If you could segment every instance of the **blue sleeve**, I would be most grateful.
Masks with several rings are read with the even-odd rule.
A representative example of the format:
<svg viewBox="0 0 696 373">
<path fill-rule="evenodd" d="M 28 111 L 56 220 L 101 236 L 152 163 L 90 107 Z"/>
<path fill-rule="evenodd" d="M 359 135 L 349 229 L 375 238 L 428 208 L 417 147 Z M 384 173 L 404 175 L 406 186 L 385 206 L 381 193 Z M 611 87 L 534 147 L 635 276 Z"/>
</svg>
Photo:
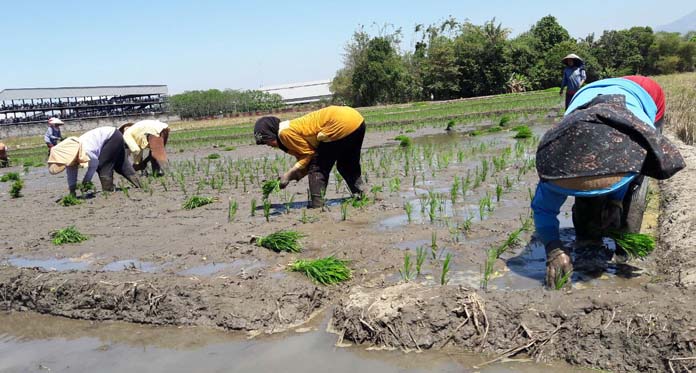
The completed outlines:
<svg viewBox="0 0 696 373">
<path fill-rule="evenodd" d="M 567 85 L 568 81 L 566 71 L 566 69 L 564 69 L 563 72 L 563 76 L 561 86 L 561 90 Z"/>
<path fill-rule="evenodd" d="M 537 186 L 535 195 L 532 202 L 531 207 L 533 211 L 536 233 L 543 243 L 545 245 L 552 241 L 560 239 L 559 230 L 559 222 L 557 217 L 560 212 L 560 208 L 566 200 L 568 196 L 553 191 L 545 187 L 545 183 L 539 182 Z"/>
<path fill-rule="evenodd" d="M 581 68 L 580 71 L 581 80 L 584 81 L 586 80 L 586 72 L 584 68 Z"/>
<path fill-rule="evenodd" d="M 44 138 L 45 143 L 52 143 L 51 136 L 51 131 L 50 127 L 49 127 L 46 132 Z"/>
</svg>

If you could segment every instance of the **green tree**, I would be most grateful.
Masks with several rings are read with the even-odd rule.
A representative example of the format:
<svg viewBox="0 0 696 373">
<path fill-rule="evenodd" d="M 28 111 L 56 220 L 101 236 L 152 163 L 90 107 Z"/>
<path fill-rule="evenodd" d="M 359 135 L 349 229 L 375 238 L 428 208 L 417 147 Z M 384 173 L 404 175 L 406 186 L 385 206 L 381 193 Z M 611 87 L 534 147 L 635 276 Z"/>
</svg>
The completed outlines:
<svg viewBox="0 0 696 373">
<path fill-rule="evenodd" d="M 542 18 L 531 28 L 530 33 L 536 40 L 536 46 L 541 54 L 549 50 L 558 44 L 565 41 L 571 40 L 570 36 L 567 30 L 559 24 L 557 20 L 554 16 L 549 15 Z"/>
</svg>

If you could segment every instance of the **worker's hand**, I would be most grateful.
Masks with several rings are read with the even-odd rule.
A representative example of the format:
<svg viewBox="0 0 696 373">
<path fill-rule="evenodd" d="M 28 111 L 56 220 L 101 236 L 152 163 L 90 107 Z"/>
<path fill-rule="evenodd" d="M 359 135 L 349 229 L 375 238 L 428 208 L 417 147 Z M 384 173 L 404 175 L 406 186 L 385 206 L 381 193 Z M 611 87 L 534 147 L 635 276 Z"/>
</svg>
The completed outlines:
<svg viewBox="0 0 696 373">
<path fill-rule="evenodd" d="M 291 171 L 288 171 L 280 177 L 279 181 L 280 181 L 279 187 L 281 188 L 279 189 L 284 189 L 288 186 L 290 181 L 291 181 Z"/>
<path fill-rule="evenodd" d="M 562 89 L 559 91 L 559 95 L 562 96 L 563 94 L 563 90 Z"/>
<path fill-rule="evenodd" d="M 280 177 L 280 189 L 284 189 L 288 185 L 290 181 L 298 181 L 304 177 L 307 173 L 307 169 L 305 168 L 294 167 Z"/>
<path fill-rule="evenodd" d="M 602 212 L 601 221 L 601 226 L 600 228 L 604 231 L 612 229 L 621 229 L 621 221 L 623 210 L 623 202 L 619 200 L 609 200 Z"/>
<path fill-rule="evenodd" d="M 549 242 L 546 246 L 547 259 L 546 260 L 546 286 L 552 289 L 556 289 L 557 281 L 570 274 L 573 270 L 572 262 L 568 250 L 565 248 L 560 240 Z"/>
</svg>

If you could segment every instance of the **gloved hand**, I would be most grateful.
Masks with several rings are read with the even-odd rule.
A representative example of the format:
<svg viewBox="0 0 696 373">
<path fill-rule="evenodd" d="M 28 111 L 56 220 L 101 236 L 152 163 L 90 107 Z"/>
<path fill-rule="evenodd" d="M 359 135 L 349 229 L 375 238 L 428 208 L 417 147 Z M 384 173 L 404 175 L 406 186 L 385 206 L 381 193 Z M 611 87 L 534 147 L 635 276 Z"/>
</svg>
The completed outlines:
<svg viewBox="0 0 696 373">
<path fill-rule="evenodd" d="M 562 278 L 573 271 L 573 265 L 568 251 L 560 240 L 550 241 L 546 246 L 546 286 L 552 289 L 556 289 L 556 281 Z"/>
<path fill-rule="evenodd" d="M 307 168 L 302 168 L 294 167 L 280 177 L 280 189 L 286 188 L 290 181 L 298 181 L 304 177 L 307 173 Z"/>
<path fill-rule="evenodd" d="M 601 221 L 601 226 L 600 228 L 604 231 L 612 229 L 621 229 L 621 221 L 623 210 L 623 202 L 619 200 L 609 200 L 606 205 L 602 212 Z"/>
</svg>

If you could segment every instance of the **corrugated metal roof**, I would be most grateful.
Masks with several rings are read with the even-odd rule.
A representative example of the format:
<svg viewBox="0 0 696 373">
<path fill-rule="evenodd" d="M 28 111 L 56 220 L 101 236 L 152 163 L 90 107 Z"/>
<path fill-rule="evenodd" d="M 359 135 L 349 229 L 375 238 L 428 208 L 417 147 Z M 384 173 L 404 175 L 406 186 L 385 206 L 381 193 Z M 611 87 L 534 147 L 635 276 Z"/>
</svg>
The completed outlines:
<svg viewBox="0 0 696 373">
<path fill-rule="evenodd" d="M 66 87 L 44 88 L 21 88 L 5 89 L 0 92 L 0 101 L 18 100 L 25 99 L 41 99 L 71 97 L 88 97 L 111 96 L 146 95 L 167 94 L 168 90 L 166 85 L 127 85 L 125 86 L 105 86 L 83 87 Z"/>
<path fill-rule="evenodd" d="M 301 103 L 317 101 L 323 98 L 328 98 L 332 96 L 330 89 L 331 80 L 322 80 L 320 81 L 314 81 L 310 82 L 296 83 L 266 87 L 262 87 L 261 90 L 268 93 L 278 94 L 282 97 L 284 102 L 289 103 Z"/>
</svg>

